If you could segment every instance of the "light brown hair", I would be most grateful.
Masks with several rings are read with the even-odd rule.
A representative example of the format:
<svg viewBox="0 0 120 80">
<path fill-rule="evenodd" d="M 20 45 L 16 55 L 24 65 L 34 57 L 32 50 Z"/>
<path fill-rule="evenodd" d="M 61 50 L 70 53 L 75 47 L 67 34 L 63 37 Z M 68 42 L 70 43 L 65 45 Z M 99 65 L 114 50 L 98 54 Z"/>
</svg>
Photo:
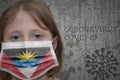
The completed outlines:
<svg viewBox="0 0 120 80">
<path fill-rule="evenodd" d="M 55 74 L 61 69 L 62 65 L 62 61 L 63 45 L 62 40 L 56 24 L 56 22 L 55 22 L 50 10 L 49 9 L 42 1 L 42 3 L 38 1 L 34 0 L 21 0 L 15 3 L 10 7 L 6 10 L 4 11 L 0 18 L 0 46 L 1 48 L 1 43 L 4 42 L 3 37 L 6 25 L 7 25 L 13 21 L 16 16 L 17 12 L 21 9 L 28 12 L 33 18 L 38 25 L 40 25 L 40 21 L 42 21 L 42 23 L 46 25 L 47 28 L 51 31 L 53 38 L 56 37 L 57 37 L 57 47 L 55 51 L 59 64 L 59 66 L 54 68 L 47 72 L 48 77 L 49 76 L 53 76 Z M 3 71 L 0 71 L 0 79 L 5 80 L 10 80 L 11 75 Z M 2 75 L 2 79 L 1 77 Z"/>
</svg>

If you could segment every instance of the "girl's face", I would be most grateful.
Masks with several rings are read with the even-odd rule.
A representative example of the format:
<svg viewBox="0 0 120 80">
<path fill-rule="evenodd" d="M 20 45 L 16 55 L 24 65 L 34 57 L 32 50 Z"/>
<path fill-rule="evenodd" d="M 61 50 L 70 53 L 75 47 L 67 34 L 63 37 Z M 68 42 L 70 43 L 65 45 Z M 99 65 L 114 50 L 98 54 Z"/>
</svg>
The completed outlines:
<svg viewBox="0 0 120 80">
<path fill-rule="evenodd" d="M 52 35 L 49 29 L 45 30 L 43 29 L 39 26 L 38 26 L 34 20 L 26 11 L 20 10 L 17 14 L 14 21 L 6 26 L 4 34 L 4 42 L 12 42 L 27 41 L 39 41 L 48 40 L 52 40 Z M 47 27 L 42 23 L 41 21 L 41 26 L 43 27 Z"/>
<path fill-rule="evenodd" d="M 49 29 L 45 30 L 40 27 L 42 26 L 43 27 L 47 28 L 46 27 L 41 21 L 41 26 L 39 26 L 38 26 L 34 20 L 26 11 L 20 10 L 17 14 L 13 22 L 7 25 L 5 29 L 5 31 L 3 36 L 4 42 L 13 42 L 28 41 L 43 41 L 50 40 L 52 41 L 53 39 L 53 47 L 55 50 L 57 45 L 56 38 L 54 38 L 54 41 L 52 35 Z M 46 80 L 46 77 L 43 76 L 42 78 L 41 76 L 41 80 Z M 12 80 L 19 80 L 14 77 L 12 77 Z"/>
</svg>

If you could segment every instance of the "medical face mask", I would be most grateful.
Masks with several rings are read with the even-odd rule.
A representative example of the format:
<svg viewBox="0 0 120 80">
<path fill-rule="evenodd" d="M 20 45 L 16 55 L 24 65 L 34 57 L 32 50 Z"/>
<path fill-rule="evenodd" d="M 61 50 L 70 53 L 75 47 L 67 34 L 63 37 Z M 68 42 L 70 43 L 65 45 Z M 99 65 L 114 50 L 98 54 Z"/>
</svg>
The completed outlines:
<svg viewBox="0 0 120 80">
<path fill-rule="evenodd" d="M 14 42 L 2 43 L 2 47 L 0 57 L 0 70 L 2 70 L 9 73 L 14 76 L 18 78 L 18 79 L 27 80 L 32 80 L 41 76 L 54 67 L 58 66 L 58 62 L 54 51 L 52 45 L 52 41 L 28 41 L 24 42 Z"/>
</svg>

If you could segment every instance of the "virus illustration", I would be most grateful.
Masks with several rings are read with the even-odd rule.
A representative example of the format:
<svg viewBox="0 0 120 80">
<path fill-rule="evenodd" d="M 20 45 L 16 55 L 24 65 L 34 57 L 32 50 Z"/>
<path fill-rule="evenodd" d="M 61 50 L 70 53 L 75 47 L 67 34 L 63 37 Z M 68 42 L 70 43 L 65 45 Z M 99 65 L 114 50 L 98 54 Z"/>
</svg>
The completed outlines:
<svg viewBox="0 0 120 80">
<path fill-rule="evenodd" d="M 105 79 L 110 78 L 110 74 L 111 75 L 114 77 L 119 76 L 119 73 L 114 73 L 117 72 L 117 68 L 119 65 L 117 58 L 114 57 L 116 56 L 114 56 L 112 51 L 108 51 L 104 49 L 106 48 L 101 48 L 101 50 L 95 50 L 95 53 L 91 55 L 87 55 L 86 58 L 87 59 L 86 62 L 85 67 L 86 65 L 87 71 L 88 73 L 94 76 L 94 80 L 107 80 Z"/>
</svg>

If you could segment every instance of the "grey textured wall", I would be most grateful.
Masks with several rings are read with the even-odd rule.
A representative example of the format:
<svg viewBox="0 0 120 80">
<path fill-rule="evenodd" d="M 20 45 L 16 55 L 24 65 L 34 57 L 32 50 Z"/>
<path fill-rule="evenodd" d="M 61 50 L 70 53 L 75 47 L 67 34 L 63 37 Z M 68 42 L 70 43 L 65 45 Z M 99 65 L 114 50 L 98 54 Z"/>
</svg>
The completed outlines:
<svg viewBox="0 0 120 80">
<path fill-rule="evenodd" d="M 62 36 L 64 44 L 64 64 L 62 69 L 58 76 L 59 77 L 63 80 L 120 80 L 120 30 L 120 0 L 43 0 L 50 8 L 52 12 L 59 27 L 60 32 Z M 0 12 L 2 12 L 7 6 L 11 5 L 12 1 L 16 1 L 14 0 L 1 0 L 0 7 Z"/>
</svg>

